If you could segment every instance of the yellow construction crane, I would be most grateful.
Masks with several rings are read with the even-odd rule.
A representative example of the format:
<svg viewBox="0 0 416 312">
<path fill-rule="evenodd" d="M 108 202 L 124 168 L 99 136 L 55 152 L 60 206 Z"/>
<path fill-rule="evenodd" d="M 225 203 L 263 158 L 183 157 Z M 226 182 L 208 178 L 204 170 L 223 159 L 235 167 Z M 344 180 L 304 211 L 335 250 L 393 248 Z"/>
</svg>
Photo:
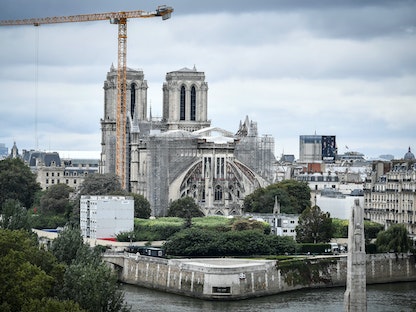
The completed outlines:
<svg viewBox="0 0 416 312">
<path fill-rule="evenodd" d="M 102 13 L 55 17 L 37 18 L 18 20 L 4 20 L 0 21 L 0 26 L 27 25 L 31 25 L 38 26 L 44 24 L 64 23 L 75 22 L 83 22 L 103 20 L 108 20 L 113 24 L 118 24 L 118 53 L 117 86 L 117 105 L 116 128 L 116 173 L 120 178 L 123 189 L 127 187 L 126 165 L 127 157 L 126 132 L 126 61 L 127 39 L 127 19 L 132 18 L 147 18 L 161 16 L 163 20 L 169 19 L 174 8 L 163 5 L 157 7 L 156 11 L 147 12 L 139 10 L 135 11 Z"/>
</svg>

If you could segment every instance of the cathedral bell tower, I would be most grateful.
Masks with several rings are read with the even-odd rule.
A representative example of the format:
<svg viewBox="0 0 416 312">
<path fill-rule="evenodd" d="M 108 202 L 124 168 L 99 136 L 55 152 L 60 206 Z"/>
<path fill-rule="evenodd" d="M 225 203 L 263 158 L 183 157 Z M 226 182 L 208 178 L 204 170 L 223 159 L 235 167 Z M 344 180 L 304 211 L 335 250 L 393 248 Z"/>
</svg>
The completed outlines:
<svg viewBox="0 0 416 312">
<path fill-rule="evenodd" d="M 102 147 L 99 173 L 116 173 L 116 137 L 117 93 L 117 69 L 112 65 L 104 83 L 104 116 L 101 120 L 101 128 L 102 134 L 101 145 Z M 130 147 L 130 130 L 133 124 L 138 122 L 147 120 L 147 90 L 148 86 L 142 70 L 136 70 L 127 68 L 126 104 L 127 128 L 126 138 L 127 138 L 126 155 L 130 155 L 129 149 Z M 126 176 L 129 177 L 129 156 L 127 156 Z"/>
<path fill-rule="evenodd" d="M 192 132 L 210 126 L 210 122 L 207 118 L 207 97 L 208 85 L 205 81 L 205 73 L 197 71 L 195 67 L 192 69 L 184 68 L 177 71 L 170 72 L 166 74 L 166 81 L 163 85 L 163 122 L 166 123 L 167 130 L 184 130 Z"/>
</svg>

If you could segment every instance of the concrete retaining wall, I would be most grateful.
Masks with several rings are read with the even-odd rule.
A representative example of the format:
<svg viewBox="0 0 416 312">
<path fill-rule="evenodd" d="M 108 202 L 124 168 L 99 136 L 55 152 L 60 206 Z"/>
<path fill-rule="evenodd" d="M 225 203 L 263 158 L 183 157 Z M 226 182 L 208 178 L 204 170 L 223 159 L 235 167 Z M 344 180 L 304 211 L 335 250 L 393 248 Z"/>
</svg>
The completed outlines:
<svg viewBox="0 0 416 312">
<path fill-rule="evenodd" d="M 335 257 L 313 257 L 291 264 L 269 260 L 222 259 L 166 259 L 128 254 L 105 254 L 104 259 L 119 270 L 119 280 L 125 283 L 206 299 L 233 300 L 275 294 L 282 292 L 305 288 L 344 286 L 346 282 L 347 262 L 345 256 Z M 415 257 L 402 254 L 379 254 L 377 255 L 367 255 L 367 283 L 384 283 L 402 281 L 416 281 L 416 272 Z"/>
</svg>

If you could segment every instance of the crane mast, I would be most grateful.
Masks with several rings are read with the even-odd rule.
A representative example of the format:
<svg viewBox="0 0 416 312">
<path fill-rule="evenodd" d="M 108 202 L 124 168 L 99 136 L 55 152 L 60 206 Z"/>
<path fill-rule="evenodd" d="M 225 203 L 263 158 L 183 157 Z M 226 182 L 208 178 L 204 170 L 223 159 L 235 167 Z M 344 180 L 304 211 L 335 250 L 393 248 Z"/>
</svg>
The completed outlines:
<svg viewBox="0 0 416 312">
<path fill-rule="evenodd" d="M 54 17 L 36 18 L 17 20 L 4 20 L 0 21 L 0 26 L 27 25 L 31 25 L 38 26 L 44 24 L 66 23 L 73 22 L 83 22 L 104 20 L 108 20 L 113 24 L 118 24 L 118 57 L 117 80 L 117 98 L 116 121 L 116 173 L 120 179 L 123 189 L 127 188 L 128 184 L 127 165 L 127 144 L 126 140 L 127 132 L 127 116 L 126 112 L 127 102 L 126 97 L 127 81 L 126 77 L 127 43 L 127 20 L 130 18 L 147 18 L 161 16 L 163 20 L 169 19 L 174 8 L 163 5 L 158 7 L 155 11 L 148 12 L 139 10 L 134 11 L 101 13 L 66 16 Z"/>
</svg>

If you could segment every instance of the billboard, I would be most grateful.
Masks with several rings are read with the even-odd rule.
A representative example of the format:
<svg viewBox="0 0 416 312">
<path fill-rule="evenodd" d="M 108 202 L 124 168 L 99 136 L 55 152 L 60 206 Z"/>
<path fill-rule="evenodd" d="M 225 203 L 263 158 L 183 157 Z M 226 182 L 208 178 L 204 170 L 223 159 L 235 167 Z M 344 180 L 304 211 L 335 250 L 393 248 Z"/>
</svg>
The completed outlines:
<svg viewBox="0 0 416 312">
<path fill-rule="evenodd" d="M 322 136 L 322 160 L 326 162 L 334 162 L 337 153 L 335 136 Z"/>
</svg>

